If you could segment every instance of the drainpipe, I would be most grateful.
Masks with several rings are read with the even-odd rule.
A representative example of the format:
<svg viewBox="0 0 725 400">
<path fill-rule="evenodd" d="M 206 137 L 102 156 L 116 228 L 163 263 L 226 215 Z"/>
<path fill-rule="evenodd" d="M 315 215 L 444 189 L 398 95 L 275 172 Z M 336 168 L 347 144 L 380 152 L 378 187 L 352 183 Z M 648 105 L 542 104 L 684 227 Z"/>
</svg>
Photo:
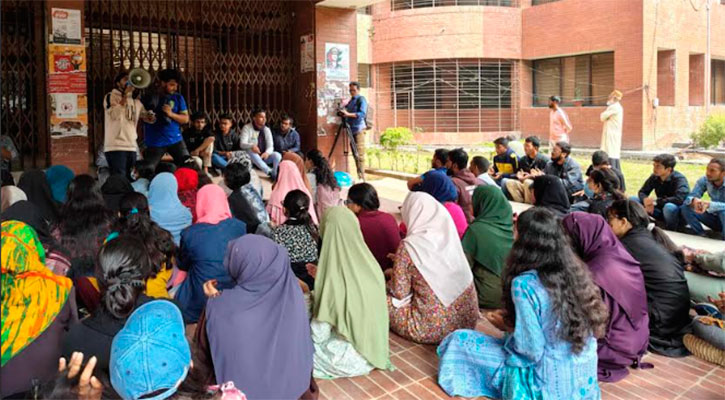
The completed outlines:
<svg viewBox="0 0 725 400">
<path fill-rule="evenodd" d="M 711 0 L 706 0 L 707 28 L 707 36 L 705 68 L 705 103 L 706 107 L 705 109 L 706 113 L 705 118 L 709 115 L 710 111 L 711 95 L 711 86 L 712 82 L 711 71 Z"/>
</svg>

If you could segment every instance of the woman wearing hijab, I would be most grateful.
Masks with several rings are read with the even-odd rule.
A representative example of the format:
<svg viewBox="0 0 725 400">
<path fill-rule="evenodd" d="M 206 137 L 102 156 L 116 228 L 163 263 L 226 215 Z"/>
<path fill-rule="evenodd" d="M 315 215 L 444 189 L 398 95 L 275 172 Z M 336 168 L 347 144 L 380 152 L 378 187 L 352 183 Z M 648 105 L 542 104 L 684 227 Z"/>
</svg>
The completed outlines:
<svg viewBox="0 0 725 400">
<path fill-rule="evenodd" d="M 133 187 L 124 175 L 117 174 L 109 177 L 101 187 L 101 191 L 106 204 L 109 209 L 117 213 L 119 210 L 119 204 L 121 199 L 125 194 L 134 192 Z"/>
<path fill-rule="evenodd" d="M 445 172 L 440 170 L 432 170 L 423 175 L 424 181 L 413 191 L 421 191 L 429 194 L 441 203 L 448 211 L 454 223 L 460 240 L 463 236 L 468 228 L 468 223 L 463 210 L 457 203 L 458 196 L 458 192 L 455 185 Z M 404 235 L 408 229 L 405 225 L 401 224 L 401 231 Z"/>
<path fill-rule="evenodd" d="M 373 186 L 367 183 L 359 183 L 350 187 L 345 203 L 349 209 L 356 214 L 366 244 L 384 271 L 393 266 L 393 261 L 388 257 L 396 252 L 401 241 L 400 232 L 396 220 L 391 214 L 379 211 L 380 203 L 377 192 Z"/>
<path fill-rule="evenodd" d="M 232 286 L 217 293 L 207 302 L 204 324 L 200 324 L 198 329 L 206 331 L 217 384 L 232 381 L 251 399 L 299 399 L 314 385 L 312 378 L 314 348 L 311 341 L 308 315 L 301 290 L 291 269 L 286 250 L 265 237 L 257 235 L 247 235 L 230 242 L 229 249 L 224 259 L 224 264 Z"/>
<path fill-rule="evenodd" d="M 570 204 L 566 190 L 562 182 L 558 177 L 549 175 L 543 175 L 535 178 L 531 188 L 534 195 L 534 202 L 535 206 L 545 207 L 551 210 L 561 218 L 570 212 Z"/>
<path fill-rule="evenodd" d="M 683 266 L 668 250 L 655 240 L 652 233 L 665 234 L 652 224 L 651 232 L 649 216 L 641 204 L 630 200 L 618 200 L 613 203 L 608 212 L 608 221 L 613 231 L 630 254 L 639 262 L 644 278 L 647 297 L 650 336 L 649 341 L 649 349 L 656 353 L 672 357 L 683 357 L 689 355 L 683 343 L 683 336 L 691 331 L 691 319 L 689 315 L 690 297 Z"/>
<path fill-rule="evenodd" d="M 179 304 L 186 323 L 196 323 L 206 304 L 206 297 L 203 290 L 203 284 L 210 280 L 216 280 L 221 290 L 234 287 L 234 283 L 224 266 L 223 262 L 228 243 L 246 233 L 246 227 L 244 222 L 232 217 L 228 202 L 224 191 L 220 186 L 211 184 L 203 187 L 198 191 L 196 206 L 198 221 L 181 233 L 181 245 L 179 253 L 179 269 L 187 271 L 187 277 L 181 284 L 174 298 Z"/>
<path fill-rule="evenodd" d="M 15 186 L 3 186 L 0 190 L 1 205 L 0 212 L 4 212 L 8 208 L 17 202 L 27 200 L 27 196 L 22 190 Z"/>
<path fill-rule="evenodd" d="M 152 220 L 171 233 L 177 246 L 179 245 L 181 231 L 191 225 L 192 221 L 192 215 L 188 208 L 181 203 L 178 196 L 178 185 L 176 179 L 172 173 L 165 172 L 157 175 L 152 181 L 149 187 L 149 194 L 148 198 Z"/>
<path fill-rule="evenodd" d="M 245 223 L 248 233 L 257 233 L 260 228 L 263 230 L 268 227 L 270 220 L 261 197 L 250 182 L 250 174 L 257 176 L 241 163 L 230 163 L 224 170 L 223 174 L 224 184 L 232 191 L 228 198 L 228 202 L 233 216 Z"/>
<path fill-rule="evenodd" d="M 408 227 L 408 234 L 402 241 L 395 255 L 391 279 L 388 283 L 388 306 L 391 329 L 400 336 L 418 343 L 437 344 L 448 334 L 457 329 L 474 329 L 479 316 L 478 305 L 472 274 L 459 240 L 455 228 L 444 207 L 428 194 L 412 192 L 406 197 L 402 207 L 402 217 Z"/>
<path fill-rule="evenodd" d="M 65 203 L 66 199 L 68 186 L 75 175 L 71 169 L 63 165 L 55 165 L 57 166 L 52 166 L 46 170 L 45 175 L 51 190 L 52 195 L 55 201 L 61 204 Z"/>
<path fill-rule="evenodd" d="M 472 267 L 478 298 L 479 307 L 489 309 L 502 307 L 502 284 L 501 279 L 502 271 L 513 242 L 513 216 L 511 206 L 499 188 L 494 186 L 478 186 L 472 196 L 474 219 L 462 241 L 463 248 Z"/>
<path fill-rule="evenodd" d="M 178 197 L 182 204 L 189 209 L 192 215 L 192 223 L 196 222 L 197 218 L 196 211 L 196 202 L 199 183 L 199 175 L 197 171 L 187 167 L 181 167 L 174 172 L 174 177 L 176 178 L 178 185 Z"/>
<path fill-rule="evenodd" d="M 5 221 L 13 220 L 22 222 L 34 229 L 43 247 L 45 254 L 45 266 L 57 275 L 65 276 L 72 265 L 68 254 L 57 242 L 50 234 L 50 228 L 47 222 L 42 217 L 37 207 L 29 201 L 23 200 L 14 204 L 4 211 L 0 216 L 0 220 Z"/>
<path fill-rule="evenodd" d="M 323 240 L 319 266 L 308 266 L 315 280 L 315 287 L 311 328 L 315 348 L 314 365 L 314 377 L 328 379 L 365 375 L 375 368 L 388 369 L 392 368 L 389 351 L 389 322 L 386 303 L 385 280 L 380 267 L 365 243 L 356 216 L 345 207 L 332 207 L 325 215 L 321 226 Z"/>
<path fill-rule="evenodd" d="M 647 349 L 649 338 L 647 299 L 643 275 L 639 264 L 621 244 L 605 220 L 599 215 L 578 212 L 574 212 L 563 219 L 563 224 L 571 239 L 574 247 L 583 261 L 587 264 L 595 282 L 601 289 L 603 299 L 610 315 L 605 336 L 598 341 L 598 375 L 600 381 L 611 382 L 619 381 L 628 375 L 628 367 L 639 367 L 642 357 Z"/>
<path fill-rule="evenodd" d="M 282 160 L 288 160 L 294 162 L 300 172 L 303 181 L 308 190 L 312 193 L 312 188 L 309 179 L 307 175 L 307 169 L 305 165 L 305 162 L 301 156 L 296 153 L 287 151 L 283 154 Z"/>
<path fill-rule="evenodd" d="M 279 166 L 278 178 L 267 205 L 267 210 L 273 224 L 280 225 L 284 224 L 287 218 L 284 214 L 284 210 L 283 203 L 284 199 L 289 192 L 293 190 L 300 190 L 312 198 L 303 181 L 299 171 L 295 164 L 290 161 L 282 161 Z M 315 224 L 319 224 L 314 207 L 310 203 L 310 214 Z"/>
<path fill-rule="evenodd" d="M 38 169 L 25 171 L 20 178 L 17 186 L 26 194 L 28 201 L 32 202 L 39 210 L 43 218 L 50 224 L 55 223 L 59 216 L 58 203 L 54 200 L 44 172 Z"/>
<path fill-rule="evenodd" d="M 4 397 L 15 395 L 19 398 L 31 398 L 30 390 L 38 383 L 43 384 L 53 380 L 57 375 L 58 360 L 61 354 L 60 343 L 69 326 L 77 321 L 77 313 L 71 280 L 55 275 L 44 266 L 44 253 L 43 248 L 34 230 L 23 222 L 15 221 L 4 221 L 2 225 L 2 343 L 0 377 L 0 396 Z"/>
</svg>

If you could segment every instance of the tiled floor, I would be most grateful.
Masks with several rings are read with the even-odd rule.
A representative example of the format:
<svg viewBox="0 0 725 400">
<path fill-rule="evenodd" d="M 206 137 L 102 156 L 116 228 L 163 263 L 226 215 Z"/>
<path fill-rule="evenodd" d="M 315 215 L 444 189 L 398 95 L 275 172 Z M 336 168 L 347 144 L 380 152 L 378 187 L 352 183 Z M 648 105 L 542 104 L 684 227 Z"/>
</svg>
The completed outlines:
<svg viewBox="0 0 725 400">
<path fill-rule="evenodd" d="M 392 333 L 390 337 L 390 348 L 392 360 L 397 369 L 392 372 L 375 370 L 370 375 L 353 378 L 330 380 L 317 380 L 321 393 L 321 399 L 348 399 L 358 400 L 363 399 L 450 399 L 441 389 L 436 382 L 437 365 L 436 346 L 421 345 L 410 342 Z M 632 370 L 629 376 L 624 380 L 614 384 L 601 383 L 602 399 L 623 400 L 679 399 L 696 400 L 725 400 L 725 369 L 692 357 L 674 359 L 648 354 L 643 360 L 654 364 L 655 368 L 646 370 Z M 492 328 L 480 323 L 478 329 L 490 333 Z"/>
</svg>

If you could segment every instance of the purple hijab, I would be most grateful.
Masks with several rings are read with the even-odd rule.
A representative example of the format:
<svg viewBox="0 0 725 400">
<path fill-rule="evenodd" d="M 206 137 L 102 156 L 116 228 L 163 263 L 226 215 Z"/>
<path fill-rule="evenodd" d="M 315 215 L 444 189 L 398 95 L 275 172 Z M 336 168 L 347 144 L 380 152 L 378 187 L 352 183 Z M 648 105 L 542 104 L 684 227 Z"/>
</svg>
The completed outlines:
<svg viewBox="0 0 725 400">
<path fill-rule="evenodd" d="M 649 335 L 647 301 L 644 280 L 639 264 L 620 243 L 605 220 L 600 215 L 580 212 L 574 212 L 563 218 L 563 225 L 573 238 L 574 244 L 578 249 L 583 261 L 587 264 L 595 282 L 608 296 L 603 297 L 610 313 L 610 320 L 605 338 L 600 339 L 598 352 L 599 360 L 599 376 L 601 381 L 618 381 L 628 374 L 626 367 L 640 360 L 647 347 Z"/>
<path fill-rule="evenodd" d="M 308 315 L 300 287 L 292 271 L 287 251 L 266 237 L 255 235 L 247 235 L 229 242 L 224 264 L 237 286 L 224 290 L 219 297 L 209 299 L 206 308 L 206 325 L 217 382 L 222 383 L 232 381 L 251 399 L 266 398 L 298 398 L 309 388 L 313 365 L 313 349 Z"/>
</svg>

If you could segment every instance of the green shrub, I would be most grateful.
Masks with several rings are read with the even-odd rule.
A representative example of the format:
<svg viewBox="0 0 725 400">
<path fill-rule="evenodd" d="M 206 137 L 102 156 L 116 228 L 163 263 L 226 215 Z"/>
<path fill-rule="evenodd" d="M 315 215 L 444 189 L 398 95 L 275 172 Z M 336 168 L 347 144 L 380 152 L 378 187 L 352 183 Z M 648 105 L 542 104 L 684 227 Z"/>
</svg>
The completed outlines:
<svg viewBox="0 0 725 400">
<path fill-rule="evenodd" d="M 386 129 L 383 132 L 380 137 L 380 145 L 386 150 L 396 152 L 400 146 L 404 146 L 410 144 L 413 139 L 413 133 L 409 128 L 403 127 L 391 127 Z"/>
<path fill-rule="evenodd" d="M 725 138 L 725 114 L 711 114 L 701 126 L 698 131 L 694 132 L 691 136 L 696 146 L 706 148 L 717 147 Z"/>
</svg>

